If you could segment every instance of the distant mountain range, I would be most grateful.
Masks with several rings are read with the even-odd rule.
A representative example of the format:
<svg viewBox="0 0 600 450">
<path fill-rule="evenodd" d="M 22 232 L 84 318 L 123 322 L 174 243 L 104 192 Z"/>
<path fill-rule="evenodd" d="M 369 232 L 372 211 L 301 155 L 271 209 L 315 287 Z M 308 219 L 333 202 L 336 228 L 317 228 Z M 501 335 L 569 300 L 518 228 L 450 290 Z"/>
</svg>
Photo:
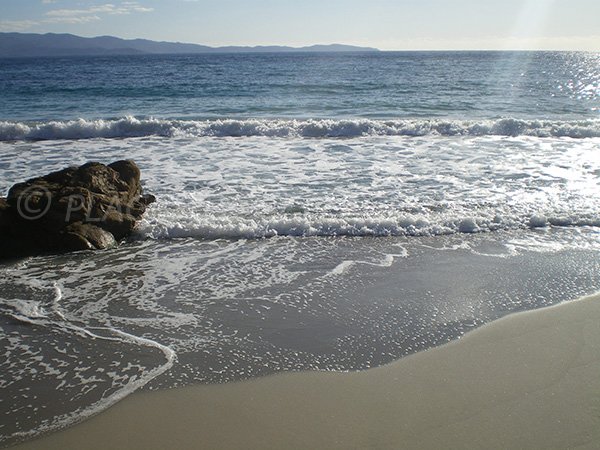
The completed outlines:
<svg viewBox="0 0 600 450">
<path fill-rule="evenodd" d="M 80 56 L 109 55 L 158 54 L 243 53 L 296 52 L 378 52 L 377 48 L 361 47 L 340 44 L 322 45 L 316 45 L 304 47 L 268 46 L 245 47 L 241 46 L 213 47 L 195 44 L 172 42 L 160 42 L 143 39 L 125 39 L 109 36 L 87 38 L 69 34 L 61 34 L 49 33 L 45 34 L 23 33 L 0 33 L 0 57 Z"/>
</svg>

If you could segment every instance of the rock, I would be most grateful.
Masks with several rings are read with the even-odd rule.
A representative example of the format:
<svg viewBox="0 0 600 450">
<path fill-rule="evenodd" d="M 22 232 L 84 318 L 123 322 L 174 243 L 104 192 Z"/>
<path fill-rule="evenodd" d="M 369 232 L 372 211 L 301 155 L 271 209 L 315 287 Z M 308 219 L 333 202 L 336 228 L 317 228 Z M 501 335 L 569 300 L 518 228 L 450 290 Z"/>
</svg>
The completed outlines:
<svg viewBox="0 0 600 450">
<path fill-rule="evenodd" d="M 124 160 L 115 162 L 107 166 L 96 162 L 91 162 L 79 167 L 71 167 L 14 185 L 9 191 L 6 199 L 0 198 L 0 258 L 34 255 L 44 253 L 110 248 L 132 233 L 149 204 L 157 200 L 151 195 L 142 195 L 139 167 L 132 161 Z"/>
<path fill-rule="evenodd" d="M 10 209 L 10 207 L 7 202 L 5 198 L 0 198 L 0 230 L 4 230 L 4 227 L 8 226 L 8 213 Z"/>
<path fill-rule="evenodd" d="M 88 242 L 79 241 L 81 242 L 80 246 L 86 247 L 90 249 L 105 249 L 113 247 L 117 245 L 117 241 L 112 233 L 101 228 L 95 225 L 78 222 L 68 226 L 65 231 L 67 235 L 74 235 Z"/>
<path fill-rule="evenodd" d="M 139 168 L 132 161 L 126 160 L 121 160 L 113 163 L 107 166 L 119 173 L 120 177 L 128 186 L 128 193 L 133 197 L 139 197 L 141 194 L 141 187 L 140 180 L 141 174 Z"/>
<path fill-rule="evenodd" d="M 107 211 L 104 217 L 104 228 L 115 236 L 116 239 L 120 240 L 127 236 L 135 226 L 136 220 L 134 215 L 122 213 L 116 210 L 110 209 L 112 210 Z"/>
</svg>

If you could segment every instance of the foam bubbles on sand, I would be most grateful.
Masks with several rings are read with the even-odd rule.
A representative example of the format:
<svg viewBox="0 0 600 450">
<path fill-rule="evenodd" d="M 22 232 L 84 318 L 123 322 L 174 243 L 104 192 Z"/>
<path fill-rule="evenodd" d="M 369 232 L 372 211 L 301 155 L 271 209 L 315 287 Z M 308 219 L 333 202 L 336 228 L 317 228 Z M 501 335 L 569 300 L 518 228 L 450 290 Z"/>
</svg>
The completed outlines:
<svg viewBox="0 0 600 450">
<path fill-rule="evenodd" d="M 3 399 L 0 403 L 0 415 L 14 419 L 1 421 L 0 430 L 0 442 L 8 443 L 73 424 L 107 408 L 170 368 L 176 356 L 172 350 L 151 340 L 135 336 L 110 327 L 91 329 L 66 320 L 60 309 L 61 291 L 56 284 L 48 286 L 34 280 L 30 282 L 17 282 L 9 276 L 2 280 L 2 298 L 0 302 L 0 327 L 4 333 L 0 340 L 4 352 L 0 368 L 0 387 L 3 391 Z"/>
</svg>

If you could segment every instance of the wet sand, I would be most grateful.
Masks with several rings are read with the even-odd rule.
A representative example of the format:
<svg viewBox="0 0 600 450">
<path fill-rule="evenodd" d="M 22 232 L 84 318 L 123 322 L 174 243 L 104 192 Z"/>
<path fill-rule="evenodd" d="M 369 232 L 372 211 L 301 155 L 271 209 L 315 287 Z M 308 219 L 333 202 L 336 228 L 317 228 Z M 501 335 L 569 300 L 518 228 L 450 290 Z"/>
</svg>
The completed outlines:
<svg viewBox="0 0 600 450">
<path fill-rule="evenodd" d="M 600 299 L 599 295 L 540 310 L 511 315 L 483 327 L 452 343 L 407 357 L 388 365 L 358 373 L 291 373 L 242 382 L 134 394 L 103 413 L 77 426 L 16 447 L 20 449 L 85 449 L 300 448 L 364 448 L 527 449 L 600 448 Z"/>
</svg>

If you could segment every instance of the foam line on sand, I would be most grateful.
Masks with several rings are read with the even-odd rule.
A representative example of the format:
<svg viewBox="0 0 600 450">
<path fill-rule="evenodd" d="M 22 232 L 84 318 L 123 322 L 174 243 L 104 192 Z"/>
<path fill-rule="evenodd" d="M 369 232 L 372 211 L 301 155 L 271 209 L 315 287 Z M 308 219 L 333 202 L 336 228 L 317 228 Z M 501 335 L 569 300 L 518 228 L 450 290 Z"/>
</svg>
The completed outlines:
<svg viewBox="0 0 600 450">
<path fill-rule="evenodd" d="M 198 448 L 384 448 L 506 449 L 600 448 L 600 299 L 598 295 L 540 310 L 512 315 L 485 326 L 450 344 L 407 357 L 389 365 L 358 373 L 291 373 L 242 382 L 134 394 L 103 413 L 77 426 L 23 445 L 23 449 L 127 448 L 131 449 Z"/>
</svg>

